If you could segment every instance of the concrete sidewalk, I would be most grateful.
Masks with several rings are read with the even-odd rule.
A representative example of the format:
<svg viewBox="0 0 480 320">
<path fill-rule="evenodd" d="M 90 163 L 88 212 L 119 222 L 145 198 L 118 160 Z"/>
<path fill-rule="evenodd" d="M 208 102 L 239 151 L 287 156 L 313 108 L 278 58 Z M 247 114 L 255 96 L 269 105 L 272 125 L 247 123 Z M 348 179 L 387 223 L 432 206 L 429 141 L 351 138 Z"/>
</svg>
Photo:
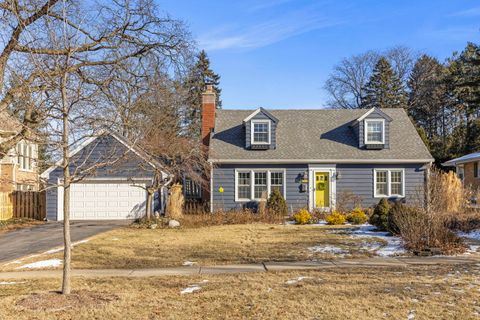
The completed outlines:
<svg viewBox="0 0 480 320">
<path fill-rule="evenodd" d="M 480 256 L 467 257 L 461 256 L 456 257 L 442 256 L 437 257 L 411 257 L 383 258 L 379 257 L 364 259 L 346 259 L 315 261 L 283 262 L 268 262 L 253 264 L 242 264 L 226 265 L 177 267 L 150 269 L 82 269 L 72 270 L 72 276 L 92 278 L 103 277 L 142 277 L 165 276 L 184 276 L 214 274 L 227 274 L 280 271 L 297 270 L 318 270 L 328 268 L 363 267 L 404 267 L 424 265 L 452 265 L 480 263 Z M 62 277 L 62 270 L 38 270 L 36 271 L 4 272 L 0 274 L 0 279 L 4 280 L 19 279 L 30 279 Z"/>
</svg>

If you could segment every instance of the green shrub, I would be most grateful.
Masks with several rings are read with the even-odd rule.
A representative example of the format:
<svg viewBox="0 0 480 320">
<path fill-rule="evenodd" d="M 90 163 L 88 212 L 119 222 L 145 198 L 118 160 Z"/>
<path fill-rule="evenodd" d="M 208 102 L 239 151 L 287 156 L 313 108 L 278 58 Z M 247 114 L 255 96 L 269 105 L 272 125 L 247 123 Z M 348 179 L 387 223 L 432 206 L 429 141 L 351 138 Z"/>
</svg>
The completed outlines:
<svg viewBox="0 0 480 320">
<path fill-rule="evenodd" d="M 326 220 L 327 224 L 332 225 L 341 225 L 345 223 L 346 222 L 346 218 L 344 214 L 338 212 L 338 211 L 334 211 L 326 217 Z"/>
<path fill-rule="evenodd" d="M 296 224 L 306 224 L 311 223 L 312 219 L 312 215 L 305 209 L 301 209 L 293 215 L 293 217 L 295 221 Z"/>
<path fill-rule="evenodd" d="M 391 206 L 387 199 L 383 197 L 375 207 L 372 215 L 369 220 L 369 223 L 377 227 L 377 229 L 384 231 L 386 231 L 389 229 L 388 224 L 389 217 L 389 213 Z"/>
<path fill-rule="evenodd" d="M 353 210 L 347 215 L 347 221 L 351 223 L 356 225 L 363 224 L 366 222 L 367 222 L 368 218 L 364 211 L 360 208 L 358 207 Z"/>
<path fill-rule="evenodd" d="M 283 216 L 287 215 L 288 210 L 287 203 L 278 189 L 274 189 L 269 198 L 267 202 L 267 206 L 268 212 L 277 215 Z"/>
</svg>

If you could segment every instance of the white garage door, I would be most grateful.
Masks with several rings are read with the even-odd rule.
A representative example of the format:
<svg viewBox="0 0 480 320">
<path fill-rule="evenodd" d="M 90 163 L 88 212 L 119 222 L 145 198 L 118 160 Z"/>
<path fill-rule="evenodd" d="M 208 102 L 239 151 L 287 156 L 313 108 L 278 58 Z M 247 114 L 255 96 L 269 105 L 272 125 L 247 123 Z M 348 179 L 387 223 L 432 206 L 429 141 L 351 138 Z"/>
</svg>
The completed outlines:
<svg viewBox="0 0 480 320">
<path fill-rule="evenodd" d="M 145 210 L 146 193 L 144 189 L 125 183 L 76 183 L 71 185 L 71 203 L 70 207 L 72 220 L 96 220 L 119 219 L 132 219 L 137 218 L 143 215 Z"/>
</svg>

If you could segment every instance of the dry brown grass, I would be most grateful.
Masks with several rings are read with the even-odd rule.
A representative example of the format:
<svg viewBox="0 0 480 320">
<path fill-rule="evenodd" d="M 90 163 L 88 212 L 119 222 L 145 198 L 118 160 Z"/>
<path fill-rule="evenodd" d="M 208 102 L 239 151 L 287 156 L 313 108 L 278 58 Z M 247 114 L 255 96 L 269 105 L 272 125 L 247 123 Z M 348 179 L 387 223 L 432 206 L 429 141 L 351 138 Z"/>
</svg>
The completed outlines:
<svg viewBox="0 0 480 320">
<path fill-rule="evenodd" d="M 32 293 L 43 293 L 58 289 L 61 284 L 59 279 L 33 280 L 13 285 L 3 285 L 0 294 L 0 319 L 157 319 L 334 319 L 355 319 L 359 320 L 382 319 L 406 319 L 410 313 L 417 319 L 477 319 L 480 312 L 480 267 L 473 265 L 463 266 L 454 266 L 403 268 L 328 269 L 319 271 L 301 271 L 230 275 L 206 275 L 191 277 L 170 277 L 94 279 L 74 278 L 73 287 L 77 290 L 97 293 L 114 294 L 119 299 L 93 306 L 74 305 L 63 310 L 51 311 L 32 311 L 16 303 Z M 190 294 L 180 294 L 181 290 L 192 284 L 200 284 L 201 290 Z M 299 277 L 309 277 L 290 285 L 285 282 Z"/>
<path fill-rule="evenodd" d="M 73 268 L 80 268 L 105 269 L 146 268 L 180 266 L 186 261 L 192 261 L 202 265 L 260 262 L 265 261 L 289 261 L 315 259 L 334 259 L 340 256 L 329 253 L 312 252 L 307 248 L 322 245 L 336 246 L 351 253 L 351 258 L 368 257 L 374 254 L 362 249 L 363 241 L 376 241 L 371 239 L 354 239 L 344 232 L 351 227 L 345 226 L 338 227 L 253 224 L 246 225 L 223 225 L 191 229 L 187 228 L 175 229 L 140 229 L 126 228 L 114 230 L 98 236 L 86 243 L 79 244 L 73 248 Z M 62 259 L 62 252 L 38 256 L 31 259 L 24 259 L 24 263 L 55 258 Z M 18 264 L 11 264 L 0 268 L 0 270 L 10 270 L 19 266 Z M 377 242 L 384 243 L 383 239 Z"/>
<path fill-rule="evenodd" d="M 0 234 L 3 233 L 17 229 L 26 228 L 36 225 L 42 224 L 46 223 L 43 221 L 28 219 L 15 218 L 13 219 L 6 220 L 4 221 L 0 221 Z"/>
</svg>

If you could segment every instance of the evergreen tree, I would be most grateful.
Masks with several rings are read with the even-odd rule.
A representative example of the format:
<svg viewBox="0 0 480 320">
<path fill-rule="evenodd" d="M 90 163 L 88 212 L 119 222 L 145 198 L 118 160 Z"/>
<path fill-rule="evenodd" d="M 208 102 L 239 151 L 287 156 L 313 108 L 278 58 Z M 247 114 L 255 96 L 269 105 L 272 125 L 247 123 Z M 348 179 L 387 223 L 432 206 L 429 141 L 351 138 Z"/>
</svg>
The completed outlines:
<svg viewBox="0 0 480 320">
<path fill-rule="evenodd" d="M 365 94 L 362 105 L 363 108 L 370 108 L 374 107 L 381 108 L 405 108 L 407 99 L 404 87 L 400 79 L 393 70 L 389 62 L 385 57 L 381 57 L 376 64 L 371 77 L 365 88 Z"/>
<path fill-rule="evenodd" d="M 470 153 L 478 150 L 475 148 L 480 144 L 476 126 L 476 120 L 480 115 L 480 47 L 473 43 L 468 43 L 466 47 L 462 53 L 451 61 L 449 68 L 449 79 L 453 94 L 458 103 L 457 107 L 459 112 L 463 113 L 463 117 L 465 134 L 465 138 L 463 148 L 463 153 Z"/>
<path fill-rule="evenodd" d="M 219 88 L 220 76 L 213 71 L 210 67 L 210 61 L 205 51 L 203 49 L 196 57 L 197 61 L 190 70 L 184 83 L 184 88 L 186 92 L 185 111 L 184 122 L 187 135 L 193 137 L 200 137 L 201 119 L 201 111 L 202 93 L 205 89 L 207 84 L 212 84 L 217 93 L 217 108 L 221 108 L 221 102 L 220 97 L 221 89 Z"/>
<path fill-rule="evenodd" d="M 448 93 L 444 75 L 445 71 L 445 67 L 434 58 L 427 55 L 422 55 L 416 62 L 413 68 L 408 81 L 409 94 L 408 111 L 416 126 L 422 129 L 428 141 L 428 145 L 432 154 L 438 161 L 446 161 L 450 156 L 447 151 L 448 147 L 447 137 L 455 125 L 455 118 L 453 115 L 454 110 L 452 106 L 452 101 Z"/>
</svg>

